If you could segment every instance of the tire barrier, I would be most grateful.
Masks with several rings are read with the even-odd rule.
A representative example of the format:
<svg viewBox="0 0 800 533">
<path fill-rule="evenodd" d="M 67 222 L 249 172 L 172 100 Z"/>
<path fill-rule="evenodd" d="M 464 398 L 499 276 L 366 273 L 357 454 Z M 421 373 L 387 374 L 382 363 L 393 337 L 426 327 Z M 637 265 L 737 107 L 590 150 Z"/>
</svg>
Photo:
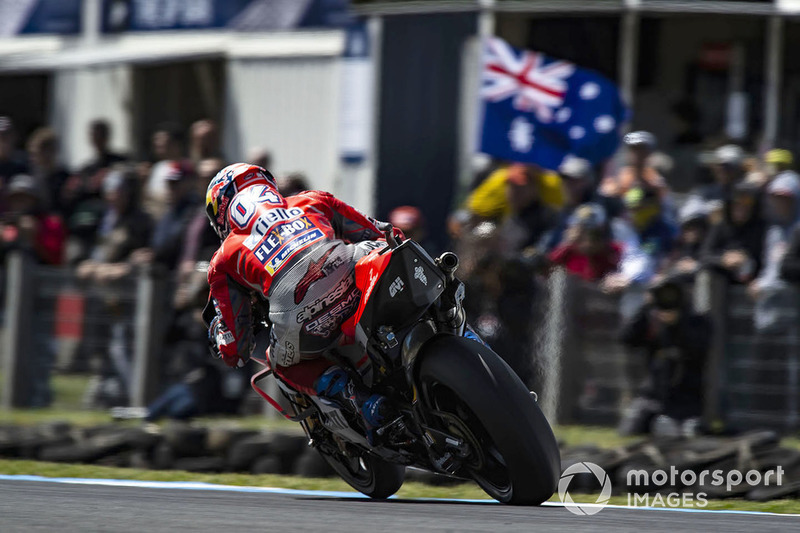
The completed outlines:
<svg viewBox="0 0 800 533">
<path fill-rule="evenodd" d="M 304 436 L 285 432 L 259 432 L 234 428 L 206 428 L 191 424 L 171 422 L 161 428 L 149 429 L 118 424 L 81 428 L 61 422 L 32 426 L 0 426 L 0 457 L 145 469 L 176 470 L 204 473 L 235 472 L 258 474 L 287 474 L 313 478 L 335 477 L 335 473 L 315 450 L 308 447 Z M 800 449 L 781 447 L 779 435 L 771 431 L 753 431 L 734 437 L 656 438 L 643 439 L 624 446 L 605 448 L 592 445 L 561 446 L 562 470 L 581 462 L 591 462 L 601 467 L 611 479 L 614 494 L 639 494 L 660 492 L 705 493 L 709 499 L 738 498 L 761 501 L 783 498 L 800 498 Z M 783 473 L 780 485 L 754 486 L 742 480 L 730 484 L 716 485 L 696 478 L 689 484 L 679 476 L 664 483 L 655 482 L 658 472 L 719 472 L 726 481 L 732 471 L 766 473 L 779 467 Z M 465 481 L 409 467 L 406 479 L 432 485 L 447 486 Z M 597 493 L 599 488 L 593 473 L 575 474 L 570 483 L 570 492 Z M 646 475 L 650 483 L 631 484 L 631 471 Z"/>
</svg>

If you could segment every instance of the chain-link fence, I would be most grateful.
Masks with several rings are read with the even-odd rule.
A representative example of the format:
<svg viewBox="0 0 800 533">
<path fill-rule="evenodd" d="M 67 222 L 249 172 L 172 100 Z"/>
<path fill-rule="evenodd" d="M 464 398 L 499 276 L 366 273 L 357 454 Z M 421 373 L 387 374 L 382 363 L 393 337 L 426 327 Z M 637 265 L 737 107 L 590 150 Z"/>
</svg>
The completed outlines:
<svg viewBox="0 0 800 533">
<path fill-rule="evenodd" d="M 96 406 L 105 396 L 110 403 L 147 404 L 163 384 L 163 333 L 170 311 L 167 286 L 163 278 L 146 271 L 104 283 L 80 281 L 71 270 L 37 266 L 19 254 L 8 261 L 3 275 L 4 309 L 0 396 L 5 406 L 34 406 L 51 404 L 51 372 L 91 377 L 80 392 L 83 406 Z M 540 392 L 540 403 L 550 418 L 561 423 L 616 425 L 624 408 L 632 401 L 648 371 L 645 355 L 620 343 L 621 326 L 641 307 L 646 293 L 643 289 L 630 290 L 621 295 L 604 294 L 597 286 L 557 272 L 541 283 L 535 293 L 534 331 L 531 355 L 534 387 Z M 706 368 L 705 411 L 707 421 L 721 420 L 736 428 L 767 426 L 782 429 L 796 429 L 800 424 L 800 342 L 797 325 L 800 318 L 800 290 L 784 287 L 779 296 L 757 306 L 742 286 L 732 286 L 713 276 L 700 276 L 694 287 L 695 306 L 711 315 L 715 333 Z M 778 318 L 768 327 L 756 326 L 764 312 Z"/>
<path fill-rule="evenodd" d="M 694 284 L 695 306 L 698 311 L 707 311 L 714 325 L 714 334 L 706 365 L 704 395 L 704 410 L 707 423 L 722 422 L 732 428 L 769 427 L 792 431 L 800 426 L 800 338 L 797 327 L 800 323 L 800 291 L 792 287 L 782 287 L 779 298 L 763 298 L 758 306 L 743 286 L 731 285 L 714 275 L 703 275 Z M 566 423 L 613 425 L 617 423 L 623 410 L 631 401 L 648 373 L 646 357 L 641 351 L 627 348 L 619 341 L 622 326 L 644 302 L 645 290 L 631 290 L 621 295 L 607 295 L 595 285 L 558 273 L 547 280 L 548 290 L 539 291 L 540 300 L 535 304 L 563 317 L 558 320 L 546 319 L 537 325 L 538 349 L 535 356 L 546 363 L 539 364 L 546 371 L 543 405 L 551 418 Z M 758 325 L 763 314 L 773 317 L 770 328 Z"/>
</svg>

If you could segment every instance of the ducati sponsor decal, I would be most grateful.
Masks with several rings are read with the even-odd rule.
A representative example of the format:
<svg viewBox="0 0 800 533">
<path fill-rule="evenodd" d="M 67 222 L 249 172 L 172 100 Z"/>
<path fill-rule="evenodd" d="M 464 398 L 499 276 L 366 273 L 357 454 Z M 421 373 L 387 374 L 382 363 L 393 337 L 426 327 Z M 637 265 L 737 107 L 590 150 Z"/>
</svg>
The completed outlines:
<svg viewBox="0 0 800 533">
<path fill-rule="evenodd" d="M 300 304 L 304 299 L 310 286 L 315 282 L 324 278 L 343 264 L 343 259 L 339 257 L 334 258 L 331 262 L 326 264 L 328 258 L 334 249 L 330 248 L 318 261 L 310 261 L 306 272 L 295 288 L 294 297 L 295 304 Z"/>
<path fill-rule="evenodd" d="M 403 290 L 405 285 L 401 278 L 399 276 L 390 284 L 389 291 L 390 297 L 394 298 L 397 294 Z"/>
<path fill-rule="evenodd" d="M 416 268 L 415 266 L 414 278 L 420 281 L 423 285 L 427 286 L 428 282 L 427 278 L 424 272 L 424 270 L 422 266 L 417 266 Z"/>
<path fill-rule="evenodd" d="M 297 323 L 302 323 L 311 320 L 344 296 L 355 285 L 355 279 L 352 275 L 346 277 L 331 291 L 324 296 L 305 306 L 296 317 Z"/>
<path fill-rule="evenodd" d="M 305 324 L 304 330 L 311 335 L 322 337 L 329 337 L 340 328 L 341 324 L 353 313 L 358 305 L 361 293 L 358 289 L 354 289 L 343 299 L 319 317 Z"/>
</svg>

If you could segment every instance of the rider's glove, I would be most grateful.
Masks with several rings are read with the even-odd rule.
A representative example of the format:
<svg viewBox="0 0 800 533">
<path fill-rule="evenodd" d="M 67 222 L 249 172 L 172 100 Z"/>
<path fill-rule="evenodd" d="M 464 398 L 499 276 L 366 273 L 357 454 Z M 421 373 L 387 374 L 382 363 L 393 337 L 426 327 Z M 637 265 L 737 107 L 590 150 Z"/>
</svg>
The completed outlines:
<svg viewBox="0 0 800 533">
<path fill-rule="evenodd" d="M 216 316 L 209 326 L 209 342 L 212 348 L 212 351 L 216 357 L 221 357 L 227 366 L 240 368 L 245 365 L 245 361 L 235 354 L 230 356 L 223 347 L 234 345 L 235 340 L 232 334 L 222 321 L 220 316 Z"/>
</svg>

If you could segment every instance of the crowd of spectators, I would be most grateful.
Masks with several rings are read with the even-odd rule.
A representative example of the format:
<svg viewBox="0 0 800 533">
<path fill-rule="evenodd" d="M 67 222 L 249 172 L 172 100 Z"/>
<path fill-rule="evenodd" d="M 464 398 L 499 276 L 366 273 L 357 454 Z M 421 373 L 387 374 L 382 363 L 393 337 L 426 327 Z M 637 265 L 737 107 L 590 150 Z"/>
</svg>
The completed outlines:
<svg viewBox="0 0 800 533">
<path fill-rule="evenodd" d="M 515 163 L 496 161 L 476 179 L 463 207 L 450 216 L 448 231 L 463 260 L 459 274 L 468 282 L 466 305 L 476 330 L 531 384 L 537 386 L 537 358 L 531 332 L 540 287 L 533 279 L 545 280 L 557 268 L 610 295 L 635 296 L 635 304 L 624 309 L 621 342 L 646 360 L 648 373 L 620 428 L 625 433 L 648 431 L 655 427 L 673 433 L 696 433 L 703 408 L 704 370 L 713 333 L 710 320 L 693 312 L 692 288 L 700 272 L 723 276 L 729 283 L 743 285 L 755 303 L 755 331 L 766 338 L 791 326 L 791 316 L 782 311 L 793 293 L 784 290 L 788 283 L 800 280 L 800 177 L 793 169 L 793 153 L 783 149 L 771 149 L 760 158 L 749 155 L 737 144 L 725 144 L 701 154 L 695 185 L 688 193 L 676 194 L 670 187 L 671 158 L 658 151 L 656 137 L 647 131 L 627 133 L 619 158 L 597 167 L 582 159 L 568 158 L 556 171 Z"/>
<path fill-rule="evenodd" d="M 447 231 L 461 259 L 460 277 L 467 283 L 467 314 L 476 331 L 532 386 L 541 386 L 533 345 L 534 315 L 548 312 L 535 305 L 544 280 L 557 268 L 607 294 L 640 296 L 624 315 L 621 342 L 644 352 L 650 372 L 630 415 L 622 422 L 626 432 L 646 431 L 653 421 L 686 432 L 695 427 L 702 410 L 703 366 L 712 332 L 709 320 L 696 316 L 690 304 L 691 288 L 700 272 L 712 272 L 746 288 L 756 306 L 755 326 L 764 338 L 790 326 L 780 310 L 788 293 L 783 288 L 800 279 L 800 177 L 793 170 L 793 156 L 788 150 L 774 149 L 757 158 L 733 143 L 702 154 L 695 188 L 681 196 L 670 190 L 670 159 L 658 151 L 656 137 L 645 131 L 627 133 L 619 159 L 597 167 L 579 158 L 567 158 L 556 171 L 515 163 L 495 161 L 478 174 L 463 205 L 449 217 Z M 166 415 L 182 417 L 221 408 L 235 409 L 244 388 L 240 372 L 232 377 L 206 355 L 206 333 L 198 312 L 208 295 L 204 270 L 219 242 L 206 220 L 202 198 L 209 180 L 228 163 L 220 150 L 218 126 L 211 120 L 199 120 L 186 129 L 167 122 L 152 131 L 150 157 L 137 160 L 113 150 L 112 128 L 104 119 L 91 122 L 87 134 L 95 155 L 78 169 L 66 169 L 59 161 L 59 138 L 51 128 L 39 128 L 20 144 L 11 118 L 0 116 L 0 254 L 23 249 L 42 265 L 63 265 L 87 291 L 87 309 L 110 319 L 93 334 L 106 349 L 87 355 L 95 377 L 85 400 L 89 406 L 127 405 L 131 394 L 132 324 L 132 302 L 120 296 L 137 272 L 155 272 L 168 282 L 171 302 L 165 335 L 165 382 L 174 384 L 145 414 L 151 418 Z M 401 205 L 390 212 L 388 220 L 435 255 L 440 251 L 430 238 L 421 208 Z M 279 187 L 288 196 L 310 188 L 305 176 L 297 173 L 279 177 Z M 270 152 L 261 148 L 249 152 L 249 162 L 270 168 Z M 52 363 L 51 349 L 42 341 L 37 348 L 45 365 Z M 50 400 L 45 386 L 31 403 L 46 406 Z M 219 396 L 231 401 L 207 402 Z"/>
<path fill-rule="evenodd" d="M 168 289 L 168 311 L 165 317 L 162 380 L 166 392 L 145 412 L 150 419 L 162 416 L 186 417 L 216 411 L 235 411 L 245 391 L 245 373 L 230 373 L 207 355 L 207 334 L 200 315 L 208 293 L 205 269 L 220 241 L 207 222 L 203 201 L 207 184 L 228 163 L 220 151 L 218 129 L 213 120 L 198 120 L 186 131 L 176 124 L 163 123 L 152 133 L 150 157 L 138 160 L 114 149 L 110 123 L 99 118 L 88 125 L 88 139 L 93 149 L 92 159 L 74 170 L 60 164 L 58 135 L 48 127 L 36 129 L 23 144 L 10 117 L 0 117 L 0 254 L 22 251 L 40 265 L 59 266 L 72 275 L 85 297 L 85 316 L 104 317 L 100 322 L 83 321 L 84 338 L 94 340 L 78 346 L 80 356 L 71 360 L 73 366 L 88 368 L 94 375 L 83 401 L 90 407 L 126 406 L 131 398 L 134 301 L 130 296 L 137 274 L 147 270 L 160 278 Z M 51 403 L 47 369 L 53 365 L 55 348 L 49 334 L 38 335 L 34 346 L 38 378 L 29 404 L 43 407 Z M 279 178 L 282 191 L 288 196 L 309 188 L 302 173 Z M 270 167 L 270 153 L 265 149 L 252 150 L 253 163 Z"/>
</svg>

